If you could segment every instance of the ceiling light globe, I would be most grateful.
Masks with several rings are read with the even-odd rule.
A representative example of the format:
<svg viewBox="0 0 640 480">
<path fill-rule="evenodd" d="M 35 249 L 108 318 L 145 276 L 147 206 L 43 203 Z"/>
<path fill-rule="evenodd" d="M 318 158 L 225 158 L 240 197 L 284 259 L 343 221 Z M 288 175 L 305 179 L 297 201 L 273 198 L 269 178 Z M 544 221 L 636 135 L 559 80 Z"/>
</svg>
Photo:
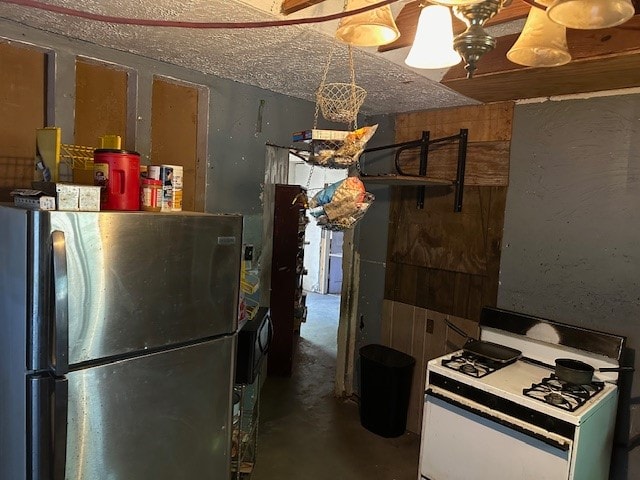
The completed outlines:
<svg viewBox="0 0 640 480">
<path fill-rule="evenodd" d="M 421 69 L 437 69 L 450 67 L 460 62 L 462 57 L 453 49 L 453 36 L 451 12 L 448 7 L 437 5 L 430 5 L 422 8 L 420 15 L 413 45 L 405 61 L 408 66 Z"/>
<path fill-rule="evenodd" d="M 570 28 L 577 29 L 599 29 L 613 27 L 622 24 L 635 15 L 635 9 L 631 0 L 555 0 L 547 10 L 547 14 L 552 21 Z"/>
<path fill-rule="evenodd" d="M 511 62 L 522 65 L 534 67 L 550 67 L 563 65 L 571 61 L 571 56 L 568 50 L 565 27 L 550 20 L 543 9 L 531 8 L 526 23 L 516 42 L 506 55 Z"/>
<path fill-rule="evenodd" d="M 400 33 L 394 21 L 392 11 L 388 5 L 365 12 L 345 17 L 341 19 L 335 35 L 338 39 L 347 44 L 364 47 L 380 46 L 388 44 L 399 38 Z M 368 6 L 377 3 L 379 0 L 348 0 L 346 10 L 354 10 Z"/>
</svg>

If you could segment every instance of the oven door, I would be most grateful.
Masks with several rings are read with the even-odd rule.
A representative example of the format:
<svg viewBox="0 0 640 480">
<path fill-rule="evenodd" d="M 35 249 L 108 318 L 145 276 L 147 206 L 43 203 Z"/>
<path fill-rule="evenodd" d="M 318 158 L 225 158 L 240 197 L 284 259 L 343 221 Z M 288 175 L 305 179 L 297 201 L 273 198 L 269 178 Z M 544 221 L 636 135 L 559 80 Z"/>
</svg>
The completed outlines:
<svg viewBox="0 0 640 480">
<path fill-rule="evenodd" d="M 492 417 L 481 408 L 476 410 L 473 405 L 461 398 L 456 399 L 451 396 L 429 389 L 425 398 L 420 459 L 420 472 L 422 480 L 461 480 L 465 479 L 484 480 L 516 479 L 521 480 L 568 480 L 570 472 L 570 461 L 573 441 L 551 437 L 543 440 L 544 431 L 533 425 L 519 425 L 515 419 Z"/>
</svg>

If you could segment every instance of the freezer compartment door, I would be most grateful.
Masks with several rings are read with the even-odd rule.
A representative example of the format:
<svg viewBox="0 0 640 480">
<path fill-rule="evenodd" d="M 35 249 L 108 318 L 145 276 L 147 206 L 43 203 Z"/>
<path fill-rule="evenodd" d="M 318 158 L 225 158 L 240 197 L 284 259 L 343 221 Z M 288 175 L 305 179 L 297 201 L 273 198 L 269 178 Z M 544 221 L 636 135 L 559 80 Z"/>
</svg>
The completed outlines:
<svg viewBox="0 0 640 480">
<path fill-rule="evenodd" d="M 194 479 L 229 479 L 230 465 L 230 425 L 231 421 L 232 359 L 235 353 L 235 335 L 195 345 L 72 372 L 68 373 L 68 417 L 65 479 L 113 480 L 153 479 L 158 480 Z"/>
<path fill-rule="evenodd" d="M 36 356 L 36 370 L 55 366 L 58 375 L 63 374 L 51 357 L 71 366 L 87 362 L 101 361 L 106 358 L 187 343 L 230 333 L 236 330 L 242 235 L 242 217 L 237 215 L 179 214 L 155 214 L 132 212 L 60 212 L 34 212 L 33 229 L 40 241 L 34 241 L 34 334 L 45 341 L 33 342 L 46 348 Z M 61 358 L 59 345 L 68 342 L 68 358 Z M 60 301 L 60 292 L 67 292 L 67 301 Z M 61 329 L 68 320 L 68 336 Z M 62 270 L 66 270 L 66 279 L 55 273 Z M 65 258 L 60 260 L 60 251 Z"/>
</svg>

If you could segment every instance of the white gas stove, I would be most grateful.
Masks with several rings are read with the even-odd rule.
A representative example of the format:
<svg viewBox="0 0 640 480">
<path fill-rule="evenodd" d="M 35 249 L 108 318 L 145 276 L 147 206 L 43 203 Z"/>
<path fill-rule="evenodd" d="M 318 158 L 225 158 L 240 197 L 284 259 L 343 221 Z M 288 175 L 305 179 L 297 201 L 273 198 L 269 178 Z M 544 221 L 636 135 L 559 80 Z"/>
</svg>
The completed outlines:
<svg viewBox="0 0 640 480">
<path fill-rule="evenodd" d="M 495 343 L 519 351 L 521 355 L 505 361 L 497 361 L 462 350 L 432 360 L 428 363 L 423 420 L 419 478 L 423 480 L 501 480 L 605 480 L 608 476 L 618 396 L 616 372 L 596 373 L 591 384 L 575 385 L 560 381 L 555 375 L 554 366 L 556 358 L 573 358 L 587 363 L 597 369 L 604 367 L 617 368 L 625 338 L 583 329 L 503 310 L 484 308 L 481 322 L 481 340 Z"/>
</svg>

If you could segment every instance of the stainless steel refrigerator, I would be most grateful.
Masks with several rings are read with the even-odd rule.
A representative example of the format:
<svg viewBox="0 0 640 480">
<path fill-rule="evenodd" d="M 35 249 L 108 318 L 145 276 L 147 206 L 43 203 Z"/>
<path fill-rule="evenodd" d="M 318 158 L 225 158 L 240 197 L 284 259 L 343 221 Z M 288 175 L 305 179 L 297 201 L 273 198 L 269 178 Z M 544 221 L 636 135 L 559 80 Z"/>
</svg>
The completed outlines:
<svg viewBox="0 0 640 480">
<path fill-rule="evenodd" d="M 242 216 L 182 213 L 96 212 L 28 211 L 0 205 L 0 480 L 179 480 L 227 480 L 230 467 L 231 406 L 235 356 L 242 227 Z"/>
</svg>

